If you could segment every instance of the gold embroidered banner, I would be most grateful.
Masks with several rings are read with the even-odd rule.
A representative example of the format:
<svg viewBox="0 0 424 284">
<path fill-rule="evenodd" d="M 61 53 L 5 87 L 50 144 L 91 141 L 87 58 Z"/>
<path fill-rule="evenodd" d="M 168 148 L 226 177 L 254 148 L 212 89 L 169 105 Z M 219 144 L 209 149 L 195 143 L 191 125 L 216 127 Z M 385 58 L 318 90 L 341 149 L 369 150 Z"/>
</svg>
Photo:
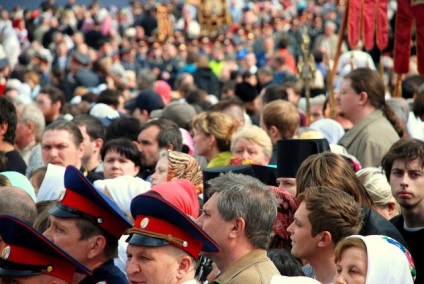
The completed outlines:
<svg viewBox="0 0 424 284">
<path fill-rule="evenodd" d="M 199 0 L 198 10 L 199 12 L 199 22 L 202 28 L 202 31 L 207 31 L 210 33 L 215 32 L 221 29 L 226 25 L 229 25 L 231 22 L 231 18 L 228 11 L 227 7 L 226 0 Z"/>
<path fill-rule="evenodd" d="M 166 40 L 168 38 L 173 36 L 173 27 L 170 18 L 169 14 L 170 8 L 168 5 L 162 4 L 158 4 L 156 5 L 157 11 L 158 33 L 158 40 L 162 42 Z"/>
</svg>

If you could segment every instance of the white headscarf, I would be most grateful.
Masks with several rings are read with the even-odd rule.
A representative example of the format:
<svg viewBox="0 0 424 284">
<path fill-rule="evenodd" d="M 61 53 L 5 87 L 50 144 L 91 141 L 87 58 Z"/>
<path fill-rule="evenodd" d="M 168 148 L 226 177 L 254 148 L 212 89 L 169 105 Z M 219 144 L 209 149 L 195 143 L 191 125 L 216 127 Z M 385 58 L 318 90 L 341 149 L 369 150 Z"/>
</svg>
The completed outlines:
<svg viewBox="0 0 424 284">
<path fill-rule="evenodd" d="M 48 164 L 46 173 L 44 178 L 40 186 L 37 196 L 37 201 L 52 200 L 57 200 L 62 192 L 65 190 L 64 181 L 65 167 L 60 166 L 52 164 Z"/>
<path fill-rule="evenodd" d="M 103 192 L 104 192 L 106 188 L 110 195 L 113 200 L 118 206 L 124 214 L 131 215 L 130 208 L 131 200 L 138 195 L 146 192 L 151 189 L 151 184 L 138 177 L 134 177 L 129 175 L 125 175 L 111 179 L 100 180 L 94 181 L 94 187 Z"/>
<path fill-rule="evenodd" d="M 413 274 L 415 277 L 415 268 L 409 251 L 405 249 L 405 247 L 395 240 L 389 237 L 381 235 L 362 236 L 356 235 L 350 237 L 363 239 L 367 249 L 367 269 L 366 284 L 384 283 L 385 284 L 414 284 Z"/>
<path fill-rule="evenodd" d="M 310 128 L 314 130 L 319 131 L 327 140 L 330 144 L 337 144 L 338 142 L 345 133 L 345 132 L 341 124 L 334 120 L 329 118 L 322 118 L 318 120 L 311 123 Z"/>
<path fill-rule="evenodd" d="M 37 202 L 37 198 L 36 198 L 34 189 L 27 177 L 18 172 L 12 171 L 7 171 L 3 172 L 0 172 L 0 174 L 1 174 L 7 177 L 11 183 L 12 186 L 20 188 L 26 192 L 27 192 L 30 197 L 32 198 L 34 202 Z"/>
</svg>

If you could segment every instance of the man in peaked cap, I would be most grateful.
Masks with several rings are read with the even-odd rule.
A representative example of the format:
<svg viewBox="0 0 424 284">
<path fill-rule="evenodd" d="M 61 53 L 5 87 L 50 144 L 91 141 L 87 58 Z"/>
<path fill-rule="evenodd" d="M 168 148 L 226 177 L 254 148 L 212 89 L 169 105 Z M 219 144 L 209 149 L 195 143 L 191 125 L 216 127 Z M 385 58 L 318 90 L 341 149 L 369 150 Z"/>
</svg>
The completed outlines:
<svg viewBox="0 0 424 284">
<path fill-rule="evenodd" d="M 277 142 L 277 180 L 280 188 L 288 192 L 294 196 L 296 196 L 296 173 L 303 161 L 310 156 L 319 153 L 330 150 L 329 142 L 325 139 L 287 139 L 285 140 L 281 140 Z"/>
<path fill-rule="evenodd" d="M 118 243 L 119 238 L 131 227 L 131 224 L 118 207 L 110 198 L 97 190 L 93 186 L 75 166 L 68 166 L 65 171 L 64 184 L 66 189 L 55 206 L 49 211 L 51 224 L 49 228 L 43 234 L 50 239 L 88 267 L 93 270 L 93 275 L 83 279 L 80 283 L 97 283 L 101 281 L 119 284 L 124 283 L 128 283 L 125 276 L 114 264 L 114 259 L 117 255 Z"/>
<path fill-rule="evenodd" d="M 88 88 L 92 87 L 96 87 L 100 84 L 100 80 L 97 74 L 87 67 L 91 63 L 91 59 L 88 55 L 77 52 L 73 52 L 71 56 L 69 67 L 70 71 L 65 81 L 65 85 L 66 101 L 70 101 L 72 99 L 75 89 L 79 86 L 83 86 Z"/>
<path fill-rule="evenodd" d="M 33 283 L 54 284 L 70 283 L 76 271 L 84 276 L 93 274 L 89 269 L 53 243 L 22 220 L 10 215 L 0 215 L 0 234 L 4 242 L 0 262 L 0 283 Z"/>
<path fill-rule="evenodd" d="M 127 262 L 126 271 L 129 279 L 131 283 L 156 283 L 189 284 L 198 283 L 194 280 L 196 261 L 199 256 L 200 251 L 205 251 L 211 253 L 219 253 L 220 249 L 216 242 L 195 223 L 194 220 L 172 204 L 156 194 L 147 193 L 135 197 L 131 203 L 131 213 L 135 219 L 134 226 L 129 232 L 127 254 L 128 258 Z"/>
<path fill-rule="evenodd" d="M 151 118 L 150 116 L 151 112 L 158 109 L 162 109 L 164 105 L 163 101 L 160 95 L 156 92 L 150 89 L 146 89 L 141 91 L 135 99 L 125 105 L 125 108 L 131 112 L 131 116 L 138 119 L 141 123 L 145 123 Z"/>
</svg>

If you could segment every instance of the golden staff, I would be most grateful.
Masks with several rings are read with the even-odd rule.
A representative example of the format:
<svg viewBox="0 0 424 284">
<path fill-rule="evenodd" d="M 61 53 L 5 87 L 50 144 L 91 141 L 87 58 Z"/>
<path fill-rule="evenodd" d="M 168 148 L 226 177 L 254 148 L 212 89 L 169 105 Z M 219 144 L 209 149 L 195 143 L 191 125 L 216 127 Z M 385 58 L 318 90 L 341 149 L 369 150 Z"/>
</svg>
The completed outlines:
<svg viewBox="0 0 424 284">
<path fill-rule="evenodd" d="M 304 28 L 302 35 L 301 48 L 303 56 L 299 58 L 298 67 L 297 65 L 298 73 L 298 77 L 304 81 L 305 87 L 306 106 L 307 124 L 309 124 L 311 120 L 310 101 L 310 96 L 311 82 L 314 78 L 316 67 L 314 56 L 309 51 L 310 44 L 310 40 L 307 28 Z"/>
</svg>

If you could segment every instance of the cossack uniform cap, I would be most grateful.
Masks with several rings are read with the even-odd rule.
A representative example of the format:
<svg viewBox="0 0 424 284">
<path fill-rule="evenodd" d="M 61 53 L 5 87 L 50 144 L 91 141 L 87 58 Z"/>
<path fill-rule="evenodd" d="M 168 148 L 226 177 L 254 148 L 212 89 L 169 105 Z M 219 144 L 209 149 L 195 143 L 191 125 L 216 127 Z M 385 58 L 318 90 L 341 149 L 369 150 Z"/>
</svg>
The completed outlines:
<svg viewBox="0 0 424 284">
<path fill-rule="evenodd" d="M 11 215 L 0 215 L 0 233 L 5 245 L 2 251 L 0 262 L 0 277 L 20 277 L 43 274 L 49 275 L 64 280 L 70 283 L 75 272 L 85 275 L 91 275 L 92 271 L 79 262 L 25 222 Z"/>
<path fill-rule="evenodd" d="M 131 222 L 125 216 L 114 202 L 107 196 L 96 189 L 93 185 L 76 167 L 69 165 L 65 171 L 64 180 L 65 190 L 54 207 L 48 211 L 52 215 L 61 218 L 82 218 L 90 221 L 107 232 L 118 240 L 131 226 Z"/>
<path fill-rule="evenodd" d="M 133 227 L 129 231 L 130 235 L 126 241 L 130 244 L 141 246 L 156 247 L 172 244 L 186 252 L 196 259 L 199 257 L 200 251 L 220 253 L 219 245 L 205 232 L 197 225 L 192 217 L 186 214 L 168 201 L 156 194 L 149 193 L 145 193 L 134 198 L 131 203 L 131 213 L 135 221 Z"/>
</svg>

